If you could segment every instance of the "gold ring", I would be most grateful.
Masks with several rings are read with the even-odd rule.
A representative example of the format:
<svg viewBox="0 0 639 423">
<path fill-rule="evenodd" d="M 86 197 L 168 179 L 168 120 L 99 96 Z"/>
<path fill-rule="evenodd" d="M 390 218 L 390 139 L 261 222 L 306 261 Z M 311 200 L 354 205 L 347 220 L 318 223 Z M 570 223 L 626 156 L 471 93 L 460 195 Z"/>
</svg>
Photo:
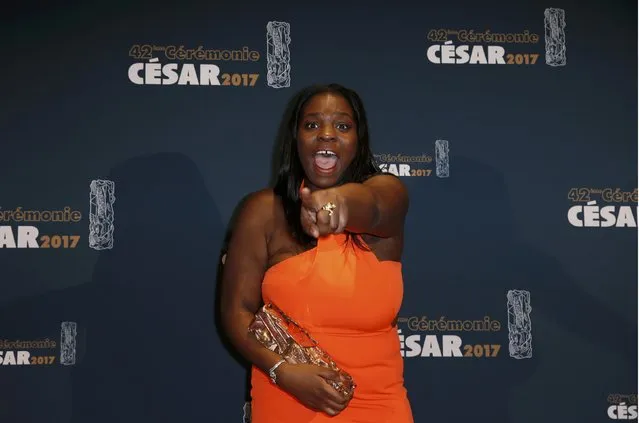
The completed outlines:
<svg viewBox="0 0 639 423">
<path fill-rule="evenodd" d="M 328 211 L 329 216 L 331 216 L 333 215 L 333 211 L 336 207 L 335 203 L 329 202 L 327 203 L 321 207 L 321 210 L 325 210 Z"/>
</svg>

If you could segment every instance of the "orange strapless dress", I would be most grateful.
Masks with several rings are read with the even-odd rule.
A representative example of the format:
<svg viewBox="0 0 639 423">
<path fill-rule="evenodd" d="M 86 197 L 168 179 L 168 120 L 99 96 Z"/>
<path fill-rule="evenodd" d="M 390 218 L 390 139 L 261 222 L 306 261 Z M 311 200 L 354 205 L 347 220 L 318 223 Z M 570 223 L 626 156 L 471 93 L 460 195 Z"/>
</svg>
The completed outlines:
<svg viewBox="0 0 639 423">
<path fill-rule="evenodd" d="M 345 409 L 334 417 L 307 408 L 296 399 L 272 383 L 266 374 L 253 366 L 251 375 L 252 423 L 319 423 L 323 422 L 344 423 L 413 423 L 412 413 L 404 385 L 403 366 L 397 329 L 391 325 L 399 310 L 403 296 L 402 263 L 393 261 L 379 261 L 373 252 L 360 250 L 352 242 L 346 243 L 346 236 L 341 234 L 322 237 L 315 248 L 287 259 L 271 267 L 265 274 L 262 287 L 262 295 L 265 303 L 274 303 L 309 332 L 332 357 L 339 366 L 351 374 L 357 386 L 353 398 Z"/>
</svg>

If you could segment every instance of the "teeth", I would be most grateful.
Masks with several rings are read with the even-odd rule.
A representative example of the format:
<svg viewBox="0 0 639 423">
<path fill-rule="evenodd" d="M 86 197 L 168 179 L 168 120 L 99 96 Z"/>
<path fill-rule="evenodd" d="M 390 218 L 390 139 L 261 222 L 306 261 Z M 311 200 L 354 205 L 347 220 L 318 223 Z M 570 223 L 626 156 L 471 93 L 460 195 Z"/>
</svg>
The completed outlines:
<svg viewBox="0 0 639 423">
<path fill-rule="evenodd" d="M 320 151 L 319 151 L 315 154 L 322 155 L 329 155 L 336 156 L 336 155 L 333 151 L 327 150 L 322 150 Z"/>
</svg>

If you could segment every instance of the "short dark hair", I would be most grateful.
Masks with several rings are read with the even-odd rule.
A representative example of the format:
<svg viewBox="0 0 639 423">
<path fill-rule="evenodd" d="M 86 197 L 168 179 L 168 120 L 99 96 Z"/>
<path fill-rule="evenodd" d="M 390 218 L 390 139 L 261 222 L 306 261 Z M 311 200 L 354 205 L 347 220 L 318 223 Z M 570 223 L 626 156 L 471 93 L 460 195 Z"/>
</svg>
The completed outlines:
<svg viewBox="0 0 639 423">
<path fill-rule="evenodd" d="M 304 171 L 301 164 L 297 147 L 297 134 L 299 119 L 303 108 L 309 99 L 315 95 L 325 93 L 337 93 L 347 100 L 353 110 L 357 128 L 357 134 L 358 138 L 355 157 L 338 181 L 338 185 L 353 182 L 361 183 L 372 176 L 382 173 L 375 161 L 370 145 L 368 121 L 364 105 L 359 95 L 353 90 L 335 83 L 326 85 L 313 85 L 303 89 L 293 96 L 284 115 L 277 140 L 274 160 L 275 164 L 275 171 L 274 192 L 282 201 L 288 226 L 296 240 L 302 245 L 307 246 L 313 243 L 313 238 L 309 236 L 303 231 L 300 220 L 301 201 L 299 195 L 299 189 L 304 178 Z M 353 242 L 361 248 L 365 248 L 358 237 L 354 237 Z"/>
</svg>

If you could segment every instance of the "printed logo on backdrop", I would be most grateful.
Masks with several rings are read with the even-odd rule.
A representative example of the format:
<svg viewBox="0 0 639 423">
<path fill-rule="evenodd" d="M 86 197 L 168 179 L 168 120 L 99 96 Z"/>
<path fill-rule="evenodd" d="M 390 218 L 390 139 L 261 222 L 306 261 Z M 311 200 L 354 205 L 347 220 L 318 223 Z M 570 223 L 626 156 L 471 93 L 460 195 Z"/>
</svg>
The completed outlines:
<svg viewBox="0 0 639 423">
<path fill-rule="evenodd" d="M 0 364 L 3 366 L 52 366 L 59 365 L 68 366 L 76 364 L 76 347 L 77 325 L 75 322 L 61 322 L 59 343 L 54 339 L 47 338 L 23 340 L 19 339 L 0 339 Z"/>
<path fill-rule="evenodd" d="M 242 423 L 251 423 L 252 419 L 251 414 L 251 410 L 252 410 L 250 401 L 246 401 L 243 407 L 243 414 Z"/>
<path fill-rule="evenodd" d="M 79 223 L 82 219 L 82 213 L 69 207 L 56 210 L 31 210 L 19 206 L 5 211 L 0 206 L 0 248 L 37 249 L 75 249 L 79 244 L 80 236 L 72 231 L 53 229 L 48 233 L 41 229 L 42 225 L 53 226 L 49 224 Z"/>
<path fill-rule="evenodd" d="M 507 294 L 508 327 L 509 353 L 510 357 L 517 359 L 526 359 L 532 357 L 532 324 L 530 314 L 532 308 L 530 302 L 530 292 L 523 290 L 509 290 Z"/>
<path fill-rule="evenodd" d="M 637 207 L 638 193 L 637 188 L 628 191 L 618 187 L 582 188 L 571 188 L 568 192 L 567 198 L 574 204 L 567 210 L 567 220 L 573 227 L 588 228 L 637 228 Z"/>
<path fill-rule="evenodd" d="M 400 341 L 400 349 L 402 357 L 410 358 L 417 357 L 440 357 L 461 358 L 466 357 L 487 358 L 496 357 L 501 353 L 502 345 L 487 342 L 467 343 L 463 340 L 467 334 L 474 333 L 502 332 L 502 326 L 500 322 L 488 316 L 465 319 L 441 317 L 432 319 L 425 316 L 398 317 L 398 327 L 404 327 L 398 329 Z"/>
<path fill-rule="evenodd" d="M 441 28 L 431 29 L 426 37 L 431 44 L 427 49 L 426 56 L 429 62 L 436 64 L 475 65 L 534 65 L 543 63 L 539 56 L 544 56 L 546 65 L 554 67 L 566 66 L 566 59 L 565 10 L 556 8 L 548 8 L 544 10 L 543 29 L 543 39 L 541 34 L 541 19 L 539 33 L 524 28 L 519 32 L 502 32 L 495 28 Z M 544 46 L 540 46 L 543 40 Z"/>
<path fill-rule="evenodd" d="M 450 176 L 449 163 L 449 145 L 447 140 L 435 140 L 434 156 L 427 153 L 411 154 L 399 152 L 373 154 L 378 165 L 383 172 L 390 173 L 400 177 L 423 176 L 435 176 L 441 178 L 445 178 Z"/>
<path fill-rule="evenodd" d="M 275 89 L 290 87 L 291 80 L 290 77 L 291 72 L 290 57 L 290 44 L 291 40 L 290 35 L 290 23 L 273 21 L 267 24 L 267 31 L 266 35 L 267 43 L 267 85 Z"/>
<path fill-rule="evenodd" d="M 93 180 L 90 185 L 90 202 L 89 225 L 89 247 L 95 250 L 99 250 L 112 249 L 114 241 L 114 213 L 115 191 L 115 182 L 107 180 Z"/>
<path fill-rule="evenodd" d="M 258 67 L 253 65 L 263 60 L 262 54 L 257 50 L 248 46 L 233 46 L 166 44 L 148 42 L 133 44 L 129 49 L 128 55 L 136 61 L 128 66 L 128 80 L 135 85 L 201 86 L 255 87 L 261 77 Z M 274 88 L 290 87 L 290 25 L 285 22 L 270 21 L 266 26 L 266 65 L 267 85 Z"/>
<path fill-rule="evenodd" d="M 503 333 L 504 329 L 500 321 L 487 315 L 459 318 L 451 318 L 444 316 L 431 319 L 425 316 L 398 317 L 398 330 L 401 355 L 406 358 L 428 357 L 467 358 L 487 359 L 497 357 L 503 353 L 503 343 L 494 341 L 493 333 Z M 509 290 L 507 296 L 508 322 L 508 349 L 510 357 L 517 359 L 532 358 L 532 332 L 530 317 L 530 292 L 518 290 Z M 465 341 L 467 337 L 472 337 L 473 341 Z"/>
<path fill-rule="evenodd" d="M 607 399 L 609 404 L 607 411 L 607 416 L 613 420 L 637 420 L 639 416 L 637 401 L 637 394 L 610 394 Z"/>
<path fill-rule="evenodd" d="M 68 206 L 58 210 L 32 210 L 19 206 L 5 211 L 0 206 L 0 248 L 35 249 L 76 249 L 80 243 L 81 237 L 75 230 L 59 229 L 41 229 L 45 224 L 48 228 L 52 228 L 54 224 L 72 224 L 81 222 L 83 217 L 81 212 Z M 115 186 L 113 182 L 108 180 L 93 180 L 90 184 L 89 209 L 89 226 L 88 243 L 90 248 L 97 250 L 111 249 L 113 246 Z"/>
</svg>

